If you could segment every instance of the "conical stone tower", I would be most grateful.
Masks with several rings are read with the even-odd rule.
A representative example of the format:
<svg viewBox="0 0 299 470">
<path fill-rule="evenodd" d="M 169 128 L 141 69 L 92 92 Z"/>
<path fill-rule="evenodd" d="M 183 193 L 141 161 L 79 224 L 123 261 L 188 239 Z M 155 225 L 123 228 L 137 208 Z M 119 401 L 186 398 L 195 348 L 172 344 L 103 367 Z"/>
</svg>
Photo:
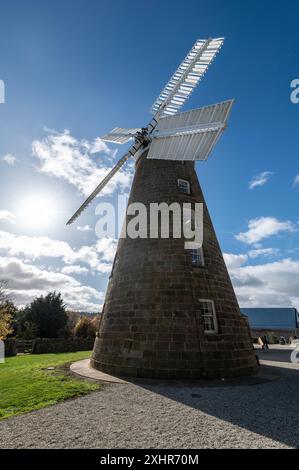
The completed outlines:
<svg viewBox="0 0 299 470">
<path fill-rule="evenodd" d="M 136 171 L 128 204 L 135 202 L 142 203 L 149 208 L 150 203 L 204 203 L 203 228 L 203 250 L 198 252 L 185 249 L 183 238 L 179 239 L 126 238 L 120 239 L 107 291 L 103 313 L 93 352 L 91 363 L 92 367 L 111 374 L 134 377 L 181 379 L 234 377 L 254 374 L 257 367 L 248 325 L 240 310 L 197 177 L 193 162 L 185 162 L 147 159 L 145 155 L 136 162 Z"/>
</svg>

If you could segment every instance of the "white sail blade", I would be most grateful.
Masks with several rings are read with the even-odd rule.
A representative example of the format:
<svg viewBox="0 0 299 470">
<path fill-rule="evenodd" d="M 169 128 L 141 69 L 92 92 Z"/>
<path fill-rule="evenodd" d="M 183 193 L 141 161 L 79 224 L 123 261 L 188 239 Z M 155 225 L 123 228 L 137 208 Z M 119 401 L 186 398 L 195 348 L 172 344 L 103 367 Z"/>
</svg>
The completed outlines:
<svg viewBox="0 0 299 470">
<path fill-rule="evenodd" d="M 158 97 L 151 108 L 152 113 L 154 114 L 164 105 L 163 114 L 161 115 L 175 115 L 189 97 L 204 76 L 208 68 L 213 61 L 223 44 L 225 38 L 217 38 L 219 39 L 197 40 L 193 47 L 178 68 Z"/>
<path fill-rule="evenodd" d="M 124 144 L 128 142 L 129 140 L 133 139 L 136 133 L 141 131 L 141 129 L 139 128 L 128 128 L 130 129 L 122 128 L 115 128 L 107 134 L 100 138 L 104 141 L 119 144 Z"/>
<path fill-rule="evenodd" d="M 176 160 L 184 161 L 189 160 L 207 160 L 210 153 L 224 129 L 221 128 L 217 130 L 207 131 L 200 133 L 190 134 L 181 136 L 161 138 L 154 138 L 150 146 L 150 149 L 147 158 L 153 159 Z"/>
<path fill-rule="evenodd" d="M 206 160 L 214 147 L 225 128 L 230 111 L 233 104 L 233 99 L 229 101 L 179 114 L 174 116 L 162 118 L 155 129 L 147 158 L 154 159 L 179 160 Z"/>
<path fill-rule="evenodd" d="M 211 127 L 213 128 L 218 125 L 225 124 L 229 116 L 234 100 L 227 100 L 227 101 L 199 108 L 189 111 L 177 114 L 173 116 L 169 116 L 161 118 L 152 134 L 155 137 L 170 136 L 175 135 L 180 132 L 186 132 L 198 129 L 198 131 Z"/>
<path fill-rule="evenodd" d="M 114 175 L 124 164 L 132 155 L 128 153 L 123 156 L 107 175 L 95 189 L 75 213 L 68 221 L 67 224 L 68 225 L 72 224 L 88 206 L 92 201 L 108 183 Z"/>
</svg>

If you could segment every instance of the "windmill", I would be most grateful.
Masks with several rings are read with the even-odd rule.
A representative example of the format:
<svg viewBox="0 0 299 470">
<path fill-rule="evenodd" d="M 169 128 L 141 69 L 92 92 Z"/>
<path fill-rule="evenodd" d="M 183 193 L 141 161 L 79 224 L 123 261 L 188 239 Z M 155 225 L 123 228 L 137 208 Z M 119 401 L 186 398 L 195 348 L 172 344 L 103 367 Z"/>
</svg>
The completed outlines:
<svg viewBox="0 0 299 470">
<path fill-rule="evenodd" d="M 180 114 L 176 114 L 184 104 L 204 76 L 207 70 L 222 46 L 224 39 L 197 40 L 192 48 L 154 103 L 151 109 L 154 116 L 147 127 L 130 129 L 116 128 L 100 139 L 104 141 L 123 145 L 133 139 L 135 142 L 117 163 L 70 219 L 67 223 L 68 225 L 73 223 L 127 161 L 131 157 L 138 158 L 145 149 L 150 149 L 146 158 L 177 160 L 206 160 L 226 126 L 227 119 L 233 104 L 233 100 Z"/>
<path fill-rule="evenodd" d="M 220 377 L 252 374 L 257 370 L 247 321 L 242 317 L 194 168 L 194 161 L 206 160 L 226 127 L 233 100 L 223 102 L 182 113 L 177 113 L 203 78 L 207 70 L 223 45 L 224 38 L 196 40 L 194 45 L 155 101 L 151 109 L 154 116 L 146 127 L 130 129 L 116 128 L 101 138 L 107 142 L 123 144 L 133 140 L 133 144 L 70 219 L 67 224 L 73 223 L 131 156 L 136 160 L 136 170 L 128 203 L 141 202 L 148 206 L 154 201 L 204 203 L 204 215 L 203 222 L 204 236 L 203 247 L 187 251 L 182 240 L 120 238 L 108 287 L 100 325 L 95 344 L 91 363 L 93 367 L 109 373 L 131 376 L 172 378 Z"/>
</svg>

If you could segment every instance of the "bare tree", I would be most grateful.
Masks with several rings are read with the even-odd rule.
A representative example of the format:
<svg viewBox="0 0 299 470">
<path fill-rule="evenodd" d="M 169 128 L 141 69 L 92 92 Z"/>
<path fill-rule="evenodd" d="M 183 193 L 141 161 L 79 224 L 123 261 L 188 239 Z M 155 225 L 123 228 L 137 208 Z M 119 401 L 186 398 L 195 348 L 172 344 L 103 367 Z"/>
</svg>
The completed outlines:
<svg viewBox="0 0 299 470">
<path fill-rule="evenodd" d="M 8 289 L 8 281 L 3 279 L 0 279 L 0 305 L 1 305 L 6 302 L 11 301 L 10 294 L 9 296 Z"/>
<path fill-rule="evenodd" d="M 8 282 L 4 280 L 0 280 L 0 340 L 4 340 L 13 330 L 11 326 L 12 324 L 12 320 L 11 309 L 12 303 L 9 295 L 7 290 Z"/>
</svg>

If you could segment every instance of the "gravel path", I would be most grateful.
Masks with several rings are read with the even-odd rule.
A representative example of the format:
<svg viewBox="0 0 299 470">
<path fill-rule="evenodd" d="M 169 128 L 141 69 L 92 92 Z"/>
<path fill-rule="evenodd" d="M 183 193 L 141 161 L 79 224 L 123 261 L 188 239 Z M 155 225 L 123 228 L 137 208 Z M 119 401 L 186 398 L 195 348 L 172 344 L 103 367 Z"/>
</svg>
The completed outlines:
<svg viewBox="0 0 299 470">
<path fill-rule="evenodd" d="M 289 351 L 279 350 L 261 353 L 262 358 L 267 359 L 267 368 L 271 373 L 282 376 L 277 380 L 250 386 L 197 387 L 148 383 L 143 385 L 129 384 L 106 384 L 102 390 L 83 397 L 71 400 L 34 412 L 8 419 L 0 422 L 0 448 L 278 448 L 299 447 L 299 416 L 298 409 L 299 387 L 299 366 L 287 362 L 290 355 Z"/>
</svg>

